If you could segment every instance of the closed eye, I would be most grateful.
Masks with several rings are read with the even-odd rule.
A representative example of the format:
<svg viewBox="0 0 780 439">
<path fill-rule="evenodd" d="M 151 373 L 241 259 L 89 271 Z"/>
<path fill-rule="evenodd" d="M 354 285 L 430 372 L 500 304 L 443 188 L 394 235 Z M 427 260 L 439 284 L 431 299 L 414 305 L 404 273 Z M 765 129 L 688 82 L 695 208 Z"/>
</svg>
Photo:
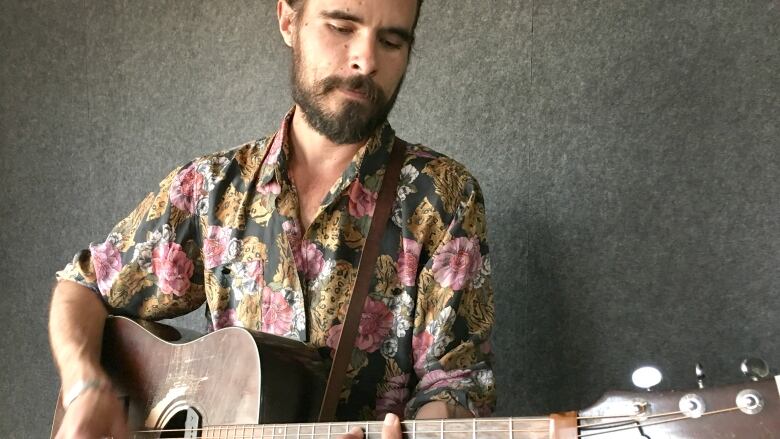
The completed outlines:
<svg viewBox="0 0 780 439">
<path fill-rule="evenodd" d="M 381 44 L 388 48 L 395 50 L 399 49 L 402 47 L 402 43 L 399 43 L 391 41 L 387 39 L 380 39 Z"/>
<path fill-rule="evenodd" d="M 351 33 L 351 29 L 345 27 L 339 26 L 332 24 L 328 24 L 328 27 L 333 31 L 337 33 L 343 34 L 347 34 Z"/>
</svg>

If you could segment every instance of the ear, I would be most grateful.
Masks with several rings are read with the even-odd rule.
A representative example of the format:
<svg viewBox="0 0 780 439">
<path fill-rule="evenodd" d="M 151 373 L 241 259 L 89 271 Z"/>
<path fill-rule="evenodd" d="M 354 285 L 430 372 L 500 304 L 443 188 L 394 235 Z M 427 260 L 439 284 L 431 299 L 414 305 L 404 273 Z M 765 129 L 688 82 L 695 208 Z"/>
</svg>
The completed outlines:
<svg viewBox="0 0 780 439">
<path fill-rule="evenodd" d="M 285 0 L 277 0 L 277 17 L 280 31 L 285 42 L 288 46 L 292 47 L 293 38 L 295 23 L 295 12 Z"/>
</svg>

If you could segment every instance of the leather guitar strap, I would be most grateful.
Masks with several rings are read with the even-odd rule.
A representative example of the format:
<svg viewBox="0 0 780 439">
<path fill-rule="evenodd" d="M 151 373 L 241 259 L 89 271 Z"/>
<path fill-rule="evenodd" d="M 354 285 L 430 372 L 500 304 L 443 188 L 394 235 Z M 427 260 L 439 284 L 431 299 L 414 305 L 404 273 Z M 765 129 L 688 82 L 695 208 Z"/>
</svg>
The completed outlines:
<svg viewBox="0 0 780 439">
<path fill-rule="evenodd" d="M 358 267 L 350 301 L 330 371 L 319 415 L 319 422 L 329 422 L 335 420 L 336 410 L 357 334 L 365 301 L 373 274 L 383 233 L 386 227 L 396 197 L 401 168 L 405 157 L 406 143 L 400 139 L 396 137 L 384 175 L 371 222 Z"/>
</svg>

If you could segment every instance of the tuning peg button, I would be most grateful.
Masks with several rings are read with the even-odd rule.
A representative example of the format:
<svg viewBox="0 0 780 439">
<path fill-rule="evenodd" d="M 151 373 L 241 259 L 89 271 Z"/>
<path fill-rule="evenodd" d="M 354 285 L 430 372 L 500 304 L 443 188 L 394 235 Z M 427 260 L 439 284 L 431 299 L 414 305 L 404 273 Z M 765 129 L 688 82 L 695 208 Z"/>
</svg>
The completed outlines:
<svg viewBox="0 0 780 439">
<path fill-rule="evenodd" d="M 642 367 L 634 371 L 632 375 L 632 382 L 636 387 L 650 391 L 655 386 L 661 382 L 663 378 L 661 372 L 657 368 L 646 366 L 647 367 Z"/>
<path fill-rule="evenodd" d="M 767 363 L 763 359 L 755 358 L 748 358 L 743 360 L 740 366 L 742 373 L 753 381 L 757 381 L 761 379 L 766 378 L 769 374 L 769 367 Z"/>
<path fill-rule="evenodd" d="M 742 390 L 737 396 L 736 401 L 737 407 L 744 413 L 751 415 L 758 414 L 763 410 L 765 403 L 763 396 L 758 391 L 751 389 Z"/>
<path fill-rule="evenodd" d="M 702 367 L 701 363 L 696 363 L 695 367 L 695 371 L 697 380 L 697 382 L 699 389 L 703 389 L 705 387 L 704 382 L 706 376 Z"/>
<path fill-rule="evenodd" d="M 702 397 L 696 394 L 686 394 L 679 400 L 679 409 L 687 417 L 696 419 L 701 417 L 706 411 L 706 406 Z"/>
</svg>

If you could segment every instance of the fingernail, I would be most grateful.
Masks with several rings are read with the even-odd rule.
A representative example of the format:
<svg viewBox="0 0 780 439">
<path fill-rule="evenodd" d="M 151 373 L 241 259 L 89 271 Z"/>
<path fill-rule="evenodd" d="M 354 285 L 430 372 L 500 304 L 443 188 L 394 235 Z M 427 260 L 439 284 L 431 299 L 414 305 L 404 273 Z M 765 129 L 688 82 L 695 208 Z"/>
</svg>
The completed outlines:
<svg viewBox="0 0 780 439">
<path fill-rule="evenodd" d="M 398 420 L 398 418 L 395 414 L 391 413 L 387 413 L 384 420 L 384 425 L 387 426 L 391 426 L 395 425 Z"/>
<path fill-rule="evenodd" d="M 361 437 L 363 436 L 363 432 L 362 428 L 358 427 L 352 427 L 350 431 L 351 434 L 354 435 Z"/>
</svg>

